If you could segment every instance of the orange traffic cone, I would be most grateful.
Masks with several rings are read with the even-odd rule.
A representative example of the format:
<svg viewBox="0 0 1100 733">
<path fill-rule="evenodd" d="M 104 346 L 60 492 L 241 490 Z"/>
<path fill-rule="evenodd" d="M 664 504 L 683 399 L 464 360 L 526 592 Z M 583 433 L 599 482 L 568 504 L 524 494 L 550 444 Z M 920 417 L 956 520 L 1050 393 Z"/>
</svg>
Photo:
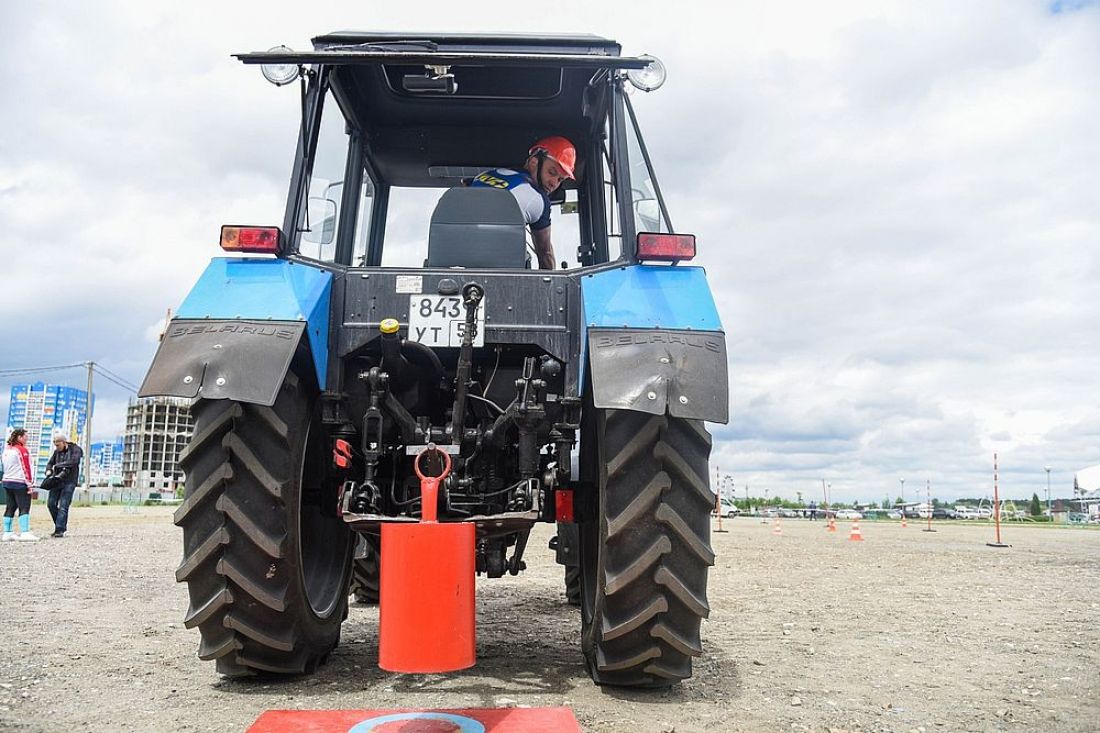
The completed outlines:
<svg viewBox="0 0 1100 733">
<path fill-rule="evenodd" d="M 782 532 L 779 518 L 777 517 L 774 522 L 772 534 L 776 536 L 781 536 Z"/>
<path fill-rule="evenodd" d="M 832 532 L 836 532 L 837 530 L 835 523 L 835 517 L 831 516 L 828 518 L 827 531 Z"/>
<path fill-rule="evenodd" d="M 906 519 L 904 513 L 903 513 L 901 523 L 901 527 L 906 529 L 907 525 Z"/>
<path fill-rule="evenodd" d="M 849 540 L 852 541 L 863 541 L 863 537 L 861 531 L 859 527 L 858 520 L 853 520 L 850 531 Z"/>
</svg>

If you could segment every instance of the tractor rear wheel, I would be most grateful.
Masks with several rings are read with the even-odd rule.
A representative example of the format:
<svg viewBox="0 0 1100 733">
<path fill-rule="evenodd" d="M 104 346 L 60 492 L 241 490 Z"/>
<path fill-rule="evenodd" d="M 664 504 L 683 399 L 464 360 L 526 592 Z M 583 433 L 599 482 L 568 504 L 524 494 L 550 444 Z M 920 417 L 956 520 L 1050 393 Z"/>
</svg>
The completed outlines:
<svg viewBox="0 0 1100 733">
<path fill-rule="evenodd" d="M 377 604 L 379 600 L 379 575 L 380 567 L 379 544 L 378 538 L 371 536 L 364 536 L 359 539 L 361 544 L 357 550 L 352 567 L 351 583 L 349 589 L 349 595 L 354 596 L 355 601 L 362 604 Z"/>
<path fill-rule="evenodd" d="M 581 581 L 580 576 L 581 572 L 579 566 L 565 566 L 565 578 L 566 596 L 568 604 L 576 606 L 581 606 Z"/>
<path fill-rule="evenodd" d="M 708 485 L 708 465 L 711 440 L 701 421 L 616 410 L 590 410 L 583 436 L 591 443 L 581 456 L 598 481 L 598 500 L 591 506 L 590 519 L 580 522 L 580 595 L 582 615 L 582 642 L 589 674 L 597 684 L 640 687 L 667 687 L 691 676 L 693 657 L 701 655 L 700 624 L 709 613 L 706 591 L 708 569 L 715 559 L 709 541 L 711 512 L 715 498 Z"/>
<path fill-rule="evenodd" d="M 184 557 L 175 577 L 188 585 L 190 601 L 184 624 L 201 632 L 200 659 L 215 660 L 218 672 L 234 677 L 260 673 L 296 674 L 312 672 L 338 643 L 341 623 L 346 616 L 348 579 L 352 545 L 351 533 L 335 511 L 336 485 L 326 478 L 328 447 L 321 423 L 317 392 L 291 372 L 286 378 L 272 407 L 223 400 L 198 400 L 193 406 L 194 434 L 180 461 L 188 479 L 185 499 L 173 518 L 184 534 Z"/>
<path fill-rule="evenodd" d="M 579 537 L 577 523 L 571 522 L 558 522 L 556 535 L 551 541 L 550 547 L 556 551 L 556 561 L 564 566 L 564 580 L 566 599 L 570 605 L 579 606 L 581 593 L 579 559 L 578 551 Z"/>
</svg>

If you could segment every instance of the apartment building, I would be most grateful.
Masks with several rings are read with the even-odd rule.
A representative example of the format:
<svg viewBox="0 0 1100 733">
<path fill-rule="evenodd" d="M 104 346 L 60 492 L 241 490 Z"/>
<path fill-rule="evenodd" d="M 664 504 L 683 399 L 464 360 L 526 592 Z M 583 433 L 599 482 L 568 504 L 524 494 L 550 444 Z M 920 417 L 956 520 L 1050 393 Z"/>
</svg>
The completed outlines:
<svg viewBox="0 0 1100 733">
<path fill-rule="evenodd" d="M 134 400 L 128 404 L 122 461 L 122 482 L 125 487 L 143 492 L 170 492 L 183 484 L 183 474 L 178 465 L 181 452 L 191 439 L 193 424 L 188 400 L 168 397 L 154 397 Z"/>
</svg>

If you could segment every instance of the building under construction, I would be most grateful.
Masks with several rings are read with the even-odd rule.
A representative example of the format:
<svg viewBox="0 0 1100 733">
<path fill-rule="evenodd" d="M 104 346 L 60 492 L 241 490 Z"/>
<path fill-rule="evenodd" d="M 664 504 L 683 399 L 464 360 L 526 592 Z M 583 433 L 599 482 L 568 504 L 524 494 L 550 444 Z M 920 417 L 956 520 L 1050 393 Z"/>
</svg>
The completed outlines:
<svg viewBox="0 0 1100 733">
<path fill-rule="evenodd" d="M 193 423 L 189 408 L 190 400 L 175 398 L 155 397 L 131 401 L 128 405 L 122 464 L 123 486 L 143 492 L 171 492 L 183 484 L 183 474 L 178 464 L 181 453 L 190 440 L 193 430 Z"/>
</svg>

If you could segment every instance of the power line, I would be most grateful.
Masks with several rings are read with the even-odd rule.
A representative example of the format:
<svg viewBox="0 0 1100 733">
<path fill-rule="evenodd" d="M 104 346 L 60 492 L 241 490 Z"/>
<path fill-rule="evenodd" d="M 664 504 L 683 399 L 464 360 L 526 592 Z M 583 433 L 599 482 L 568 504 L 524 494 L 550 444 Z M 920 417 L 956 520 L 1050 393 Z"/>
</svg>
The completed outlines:
<svg viewBox="0 0 1100 733">
<path fill-rule="evenodd" d="M 0 376 L 17 376 L 27 374 L 41 373 L 65 370 L 75 368 L 85 368 L 87 363 L 79 363 L 74 364 L 44 367 L 28 367 L 24 368 L 0 370 Z"/>
<path fill-rule="evenodd" d="M 103 377 L 121 387 L 135 394 L 138 392 L 138 387 L 130 383 L 123 378 L 116 375 L 108 370 L 93 362 L 92 365 L 93 369 Z"/>
<path fill-rule="evenodd" d="M 93 362 L 93 367 L 98 370 L 106 376 L 112 376 L 117 379 L 125 382 L 129 383 L 129 380 L 114 372 L 108 369 L 101 364 Z"/>
<path fill-rule="evenodd" d="M 137 392 L 137 388 L 114 378 L 96 369 L 95 371 L 100 374 L 100 376 L 125 389 L 130 392 L 135 393 Z"/>
<path fill-rule="evenodd" d="M 76 368 L 87 369 L 90 363 L 93 370 L 112 383 L 132 393 L 137 393 L 139 388 L 124 378 L 96 362 L 83 362 L 74 364 L 39 367 L 30 367 L 0 370 L 0 377 L 7 377 L 33 375 L 37 375 Z"/>
</svg>

